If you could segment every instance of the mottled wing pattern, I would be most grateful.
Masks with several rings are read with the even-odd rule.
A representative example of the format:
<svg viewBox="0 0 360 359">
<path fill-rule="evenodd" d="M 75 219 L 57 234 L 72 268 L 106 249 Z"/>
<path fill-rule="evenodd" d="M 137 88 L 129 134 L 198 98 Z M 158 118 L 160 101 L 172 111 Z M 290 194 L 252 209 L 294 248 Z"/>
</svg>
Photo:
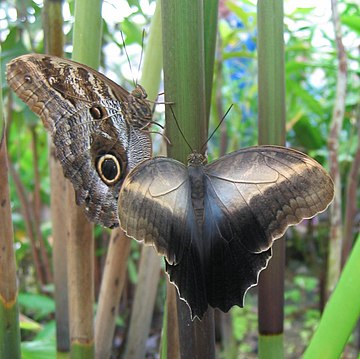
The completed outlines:
<svg viewBox="0 0 360 359">
<path fill-rule="evenodd" d="M 77 203 L 83 206 L 86 213 L 90 220 L 108 227 L 118 226 L 117 200 L 122 180 L 110 187 L 102 181 L 95 169 L 95 163 L 102 154 L 109 152 L 115 156 L 122 165 L 123 176 L 140 161 L 151 156 L 151 142 L 149 134 L 141 130 L 139 126 L 132 126 L 132 119 L 127 106 L 131 94 L 98 72 L 84 65 L 72 61 L 46 55 L 32 54 L 19 57 L 10 62 L 7 67 L 7 80 L 10 86 L 15 92 L 29 107 L 32 111 L 39 115 L 47 129 L 51 133 L 56 149 L 56 154 L 62 165 L 65 176 L 71 180 L 75 189 Z"/>
<path fill-rule="evenodd" d="M 233 239 L 239 240 L 246 249 L 253 253 L 265 251 L 270 247 L 273 241 L 283 235 L 288 227 L 298 223 L 305 218 L 310 218 L 326 209 L 334 196 L 333 182 L 325 170 L 313 159 L 300 152 L 288 148 L 273 146 L 259 146 L 245 149 L 231 153 L 207 165 L 204 170 L 207 177 L 207 185 L 214 201 L 219 203 L 222 209 L 217 217 L 220 234 L 229 241 Z"/>
</svg>

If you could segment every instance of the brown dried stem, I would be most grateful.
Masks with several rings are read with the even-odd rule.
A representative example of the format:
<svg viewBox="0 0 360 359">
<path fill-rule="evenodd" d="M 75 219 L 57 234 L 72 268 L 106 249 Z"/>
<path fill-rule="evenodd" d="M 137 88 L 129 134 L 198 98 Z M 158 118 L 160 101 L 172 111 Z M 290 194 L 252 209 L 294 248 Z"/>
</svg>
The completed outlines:
<svg viewBox="0 0 360 359">
<path fill-rule="evenodd" d="M 65 224 L 65 214 L 68 213 L 67 206 L 67 202 L 63 199 L 67 198 L 66 185 L 66 181 L 60 164 L 55 155 L 55 148 L 51 140 L 48 140 L 51 191 L 50 195 L 52 224 L 53 246 L 52 254 L 53 258 L 54 282 L 55 290 L 54 297 L 56 305 L 55 311 L 56 321 L 56 344 L 58 352 L 68 352 L 70 348 L 69 333 L 69 322 L 67 266 L 67 228 Z M 43 17 L 43 21 L 45 48 L 47 53 L 61 57 L 63 53 L 64 37 L 63 32 L 62 1 L 56 1 L 44 0 Z"/>
<path fill-rule="evenodd" d="M 1 117 L 0 120 L 0 179 L 0 271 L 0 358 L 12 358 L 17 359 L 21 357 L 20 350 L 20 332 L 18 318 L 18 311 L 17 296 L 18 292 L 16 274 L 16 266 L 13 241 L 13 230 L 11 214 L 11 208 L 9 192 L 7 153 L 5 135 L 5 128 Z M 1 94 L 0 95 L 0 104 L 2 103 Z"/>
<path fill-rule="evenodd" d="M 95 325 L 95 358 L 110 358 L 111 351 L 118 305 L 124 286 L 126 279 L 127 265 L 127 261 L 130 250 L 131 241 L 119 227 L 112 231 L 102 280 Z"/>
<path fill-rule="evenodd" d="M 340 21 L 337 4 L 337 0 L 331 0 L 332 12 L 332 19 L 334 27 L 336 44 L 337 48 L 338 64 L 336 94 L 335 98 L 336 100 L 333 110 L 331 127 L 328 142 L 330 169 L 330 173 L 333 179 L 335 187 L 335 197 L 331 207 L 329 252 L 328 257 L 328 267 L 325 294 L 328 297 L 335 287 L 339 277 L 341 268 L 342 238 L 341 187 L 341 182 L 338 155 L 339 138 L 344 116 L 345 106 L 347 79 L 347 61 L 345 49 L 342 40 L 341 26 Z"/>
<path fill-rule="evenodd" d="M 41 258 L 41 262 L 43 269 L 44 276 L 46 283 L 52 282 L 52 274 L 49 257 L 46 248 L 43 236 L 41 230 L 41 212 L 42 206 L 40 192 L 41 191 L 40 186 L 39 161 L 38 151 L 37 146 L 37 136 L 35 128 L 31 127 L 30 131 L 32 137 L 31 144 L 33 155 L 34 186 L 33 199 L 33 212 L 34 228 L 36 235 L 38 245 L 39 249 L 39 253 Z"/>
<path fill-rule="evenodd" d="M 43 272 L 39 254 L 37 242 L 34 229 L 34 219 L 32 213 L 32 209 L 27 197 L 25 189 L 21 181 L 19 176 L 12 163 L 10 157 L 8 159 L 10 173 L 13 179 L 18 197 L 21 205 L 21 209 L 23 216 L 25 224 L 26 231 L 31 244 L 32 255 L 35 267 L 36 275 L 40 282 L 41 286 L 45 284 L 46 280 Z"/>
</svg>

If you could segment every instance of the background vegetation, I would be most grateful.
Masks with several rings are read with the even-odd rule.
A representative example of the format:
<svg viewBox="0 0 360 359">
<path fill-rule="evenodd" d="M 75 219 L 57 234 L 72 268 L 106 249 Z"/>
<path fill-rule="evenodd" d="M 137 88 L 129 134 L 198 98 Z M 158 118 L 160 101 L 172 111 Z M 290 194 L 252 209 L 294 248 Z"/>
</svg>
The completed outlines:
<svg viewBox="0 0 360 359">
<path fill-rule="evenodd" d="M 1 77 L 5 96 L 5 110 L 8 121 L 7 136 L 10 172 L 10 193 L 19 284 L 19 297 L 23 358 L 56 357 L 53 287 L 51 263 L 53 243 L 49 207 L 50 192 L 47 136 L 41 123 L 15 96 L 10 97 L 4 76 Z M 291 0 L 285 3 L 285 45 L 287 128 L 286 144 L 307 153 L 329 169 L 328 143 L 334 109 L 338 96 L 336 91 L 338 79 L 338 51 L 332 23 L 330 1 L 311 7 L 294 7 Z M 236 149 L 257 144 L 257 43 L 256 3 L 250 0 L 236 1 L 220 1 L 217 45 L 210 127 L 215 127 L 229 106 L 235 105 L 207 147 L 210 160 Z M 326 274 L 328 269 L 330 215 L 328 211 L 314 219 L 303 222 L 295 228 L 288 230 L 286 243 L 285 342 L 286 358 L 299 358 L 317 327 L 327 296 Z M 347 59 L 347 80 L 345 110 L 337 140 L 339 167 L 343 236 L 351 246 L 360 224 L 358 181 L 359 177 L 360 79 L 359 51 L 360 11 L 355 1 L 341 0 L 337 2 L 340 13 L 343 42 Z M 156 2 L 131 0 L 127 2 L 103 2 L 102 70 L 123 86 L 132 89 L 132 77 L 138 78 L 137 68 L 142 42 L 142 28 L 147 32 Z M 44 52 L 41 12 L 43 6 L 41 1 L 0 2 L 1 46 L 1 63 L 3 75 L 5 65 L 10 59 L 28 52 Z M 257 357 L 257 293 L 254 287 L 248 292 L 245 309 L 233 308 L 229 314 L 218 318 L 219 353 L 225 355 L 224 345 L 234 347 L 234 357 L 245 358 Z M 138 244 L 133 240 L 127 266 L 127 277 L 121 300 L 113 344 L 114 353 L 124 353 L 135 289 L 139 279 L 139 263 L 142 253 Z M 150 331 L 146 344 L 147 357 L 158 357 L 165 293 L 165 278 L 163 274 L 160 279 Z M 110 232 L 95 227 L 95 293 L 98 297 Z M 64 5 L 65 50 L 69 55 L 72 51 L 74 1 L 67 1 Z M 343 354 L 344 358 L 357 358 L 360 339 L 358 329 L 353 335 Z M 123 51 L 120 29 L 124 32 L 133 70 L 129 70 L 128 63 Z M 155 121 L 163 122 L 164 108 L 159 105 L 155 114 Z M 161 136 L 154 136 L 154 151 L 160 151 Z M 344 251 L 341 262 L 346 263 L 348 253 Z M 355 192 L 348 187 L 355 182 Z"/>
</svg>

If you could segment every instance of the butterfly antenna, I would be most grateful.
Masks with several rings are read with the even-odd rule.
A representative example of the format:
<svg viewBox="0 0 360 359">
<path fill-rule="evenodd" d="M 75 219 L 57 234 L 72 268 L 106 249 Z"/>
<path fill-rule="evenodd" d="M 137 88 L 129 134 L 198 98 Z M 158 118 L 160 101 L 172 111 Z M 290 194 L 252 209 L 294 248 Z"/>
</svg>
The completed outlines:
<svg viewBox="0 0 360 359">
<path fill-rule="evenodd" d="M 179 124 L 176 118 L 175 114 L 173 110 L 173 108 L 170 103 L 170 106 L 169 106 L 173 116 L 178 129 L 182 136 L 184 140 L 190 149 L 192 153 L 193 152 L 194 152 L 193 148 L 192 147 L 188 141 L 187 140 L 182 130 L 181 129 Z"/>
<path fill-rule="evenodd" d="M 202 152 L 204 148 L 210 140 L 221 125 L 226 117 L 228 113 L 229 113 L 233 106 L 233 104 L 232 103 L 224 115 L 219 123 L 208 138 L 206 142 L 202 145 L 201 149 L 201 153 Z"/>
<path fill-rule="evenodd" d="M 140 74 L 140 71 L 142 63 L 144 47 L 145 30 L 144 28 L 142 32 L 141 50 L 140 59 L 138 67 L 138 72 L 136 73 Z"/>
<path fill-rule="evenodd" d="M 127 51 L 125 42 L 124 35 L 122 30 L 120 30 L 120 32 L 123 44 L 124 50 L 128 61 L 129 67 L 132 75 L 133 77 L 133 72 L 130 59 Z M 134 77 L 133 79 L 134 87 L 136 87 L 136 83 Z"/>
</svg>

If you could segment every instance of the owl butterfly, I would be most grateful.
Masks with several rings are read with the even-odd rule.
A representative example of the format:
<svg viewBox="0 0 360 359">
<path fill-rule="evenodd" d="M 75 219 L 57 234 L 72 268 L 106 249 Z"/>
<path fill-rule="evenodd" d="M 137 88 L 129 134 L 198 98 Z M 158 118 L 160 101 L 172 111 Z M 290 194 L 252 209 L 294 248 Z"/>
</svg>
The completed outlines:
<svg viewBox="0 0 360 359">
<path fill-rule="evenodd" d="M 92 221 L 111 228 L 118 226 L 118 218 L 117 201 L 119 190 L 128 171 L 141 161 L 151 156 L 151 139 L 147 130 L 151 122 L 152 112 L 146 98 L 146 91 L 139 85 L 130 93 L 100 73 L 87 66 L 68 60 L 52 56 L 31 54 L 18 57 L 7 64 L 7 82 L 22 101 L 26 103 L 33 112 L 40 116 L 46 128 L 51 134 L 55 147 L 57 157 L 60 161 L 65 175 L 73 184 L 75 191 L 77 204 L 82 206 L 88 218 Z"/>
<path fill-rule="evenodd" d="M 257 284 L 259 274 L 266 266 L 272 254 L 271 247 L 274 240 L 282 236 L 289 226 L 297 224 L 304 218 L 310 218 L 326 209 L 334 196 L 333 182 L 324 169 L 314 160 L 301 152 L 277 146 L 260 146 L 243 149 L 229 154 L 209 164 L 205 164 L 205 157 L 197 153 L 190 155 L 187 167 L 174 159 L 160 157 L 142 162 L 133 169 L 125 179 L 119 195 L 119 217 L 121 226 L 129 236 L 154 246 L 166 258 L 166 270 L 170 279 L 177 287 L 180 297 L 186 301 L 191 311 L 191 316 L 201 318 L 209 305 L 226 312 L 234 305 L 243 306 L 244 297 L 248 289 Z"/>
</svg>

